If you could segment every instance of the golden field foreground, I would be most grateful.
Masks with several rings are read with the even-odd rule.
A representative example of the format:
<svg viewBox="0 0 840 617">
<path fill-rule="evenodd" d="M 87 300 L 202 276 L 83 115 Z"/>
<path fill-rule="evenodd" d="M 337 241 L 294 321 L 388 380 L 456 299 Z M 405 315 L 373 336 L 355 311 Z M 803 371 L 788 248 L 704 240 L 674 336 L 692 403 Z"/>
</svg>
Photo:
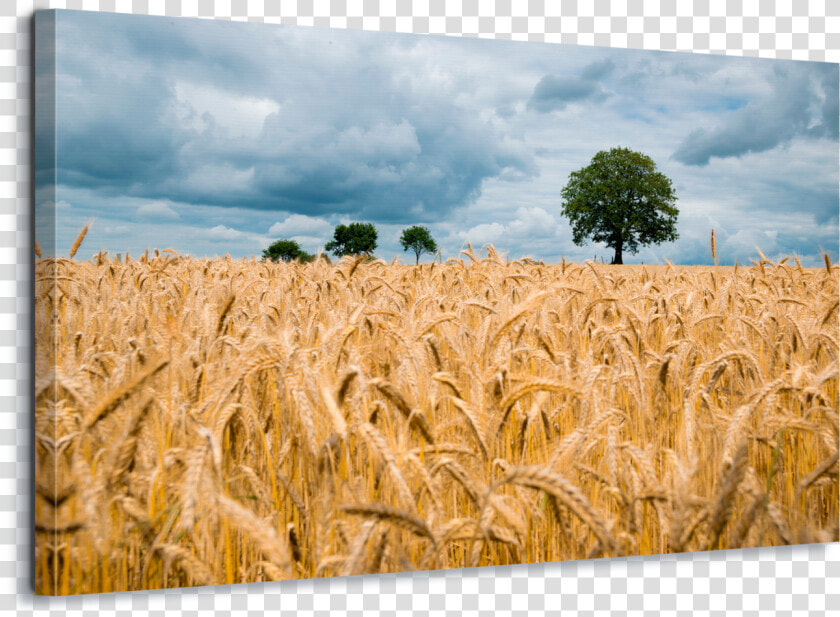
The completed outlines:
<svg viewBox="0 0 840 617">
<path fill-rule="evenodd" d="M 608 266 L 503 261 L 490 252 L 418 267 L 344 260 L 303 265 L 185 258 L 170 253 L 121 263 L 101 255 L 91 261 L 39 259 L 36 266 L 36 586 L 39 593 L 64 594 L 477 566 L 838 540 L 838 269 L 763 262 L 748 268 Z"/>
</svg>

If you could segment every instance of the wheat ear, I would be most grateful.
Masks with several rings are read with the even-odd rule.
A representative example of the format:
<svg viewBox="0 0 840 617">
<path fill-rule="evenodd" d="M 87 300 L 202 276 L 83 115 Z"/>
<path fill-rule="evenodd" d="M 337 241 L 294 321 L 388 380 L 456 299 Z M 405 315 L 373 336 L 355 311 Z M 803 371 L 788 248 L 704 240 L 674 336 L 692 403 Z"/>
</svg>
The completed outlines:
<svg viewBox="0 0 840 617">
<path fill-rule="evenodd" d="M 72 245 L 68 256 L 72 259 L 81 245 L 87 233 L 91 223 L 87 223 L 83 228 Z"/>
</svg>

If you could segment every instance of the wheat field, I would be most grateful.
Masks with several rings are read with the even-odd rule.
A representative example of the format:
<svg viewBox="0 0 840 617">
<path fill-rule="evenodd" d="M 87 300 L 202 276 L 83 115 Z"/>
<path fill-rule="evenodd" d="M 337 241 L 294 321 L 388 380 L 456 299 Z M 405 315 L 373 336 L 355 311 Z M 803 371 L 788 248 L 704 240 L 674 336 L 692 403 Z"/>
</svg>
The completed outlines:
<svg viewBox="0 0 840 617">
<path fill-rule="evenodd" d="M 300 265 L 183 257 L 170 250 L 137 259 L 39 259 L 36 263 L 35 574 L 38 593 L 71 594 L 634 555 L 838 540 L 838 265 L 807 269 L 792 261 L 756 261 L 749 267 L 613 266 L 505 260 L 487 247 L 440 264 L 415 267 L 349 258 Z"/>
</svg>

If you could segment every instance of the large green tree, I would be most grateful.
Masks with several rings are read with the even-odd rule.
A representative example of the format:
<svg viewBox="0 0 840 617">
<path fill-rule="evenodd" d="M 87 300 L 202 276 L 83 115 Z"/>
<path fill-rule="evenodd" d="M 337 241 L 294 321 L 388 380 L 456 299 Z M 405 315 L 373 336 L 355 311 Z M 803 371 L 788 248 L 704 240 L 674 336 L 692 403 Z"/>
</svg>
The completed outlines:
<svg viewBox="0 0 840 617">
<path fill-rule="evenodd" d="M 369 255 L 376 249 L 378 235 L 375 226 L 370 223 L 354 222 L 347 225 L 341 224 L 335 227 L 333 239 L 325 245 L 325 249 L 337 256 L 356 255 L 364 254 Z"/>
<path fill-rule="evenodd" d="M 411 251 L 415 252 L 416 258 L 416 264 L 419 264 L 419 258 L 422 253 L 433 253 L 437 251 L 437 245 L 428 228 L 416 225 L 403 230 L 400 240 L 400 243 L 405 251 Z"/>
<path fill-rule="evenodd" d="M 635 255 L 639 246 L 676 240 L 678 236 L 676 225 L 678 210 L 675 205 L 677 199 L 670 179 L 656 170 L 655 162 L 644 154 L 625 148 L 618 147 L 597 153 L 586 167 L 572 173 L 568 183 L 561 191 L 563 199 L 562 213 L 570 220 L 575 244 L 582 245 L 587 239 L 604 243 L 615 251 L 612 263 L 622 265 L 624 251 Z"/>
<path fill-rule="evenodd" d="M 280 260 L 287 262 L 297 259 L 304 262 L 313 260 L 313 256 L 303 251 L 298 243 L 295 240 L 281 239 L 274 242 L 267 248 L 263 250 L 263 258 L 276 262 Z"/>
</svg>

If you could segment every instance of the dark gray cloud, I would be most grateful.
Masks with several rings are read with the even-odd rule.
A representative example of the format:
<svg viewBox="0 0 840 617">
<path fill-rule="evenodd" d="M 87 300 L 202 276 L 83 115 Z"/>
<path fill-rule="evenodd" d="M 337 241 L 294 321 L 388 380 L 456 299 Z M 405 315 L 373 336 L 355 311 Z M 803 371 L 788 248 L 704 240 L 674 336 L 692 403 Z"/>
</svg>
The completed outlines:
<svg viewBox="0 0 840 617">
<path fill-rule="evenodd" d="M 724 122 L 713 128 L 702 127 L 691 131 L 673 154 L 674 159 L 686 165 L 707 165 L 712 157 L 725 158 L 763 152 L 788 143 L 796 137 L 838 139 L 838 111 L 837 68 L 831 65 L 811 65 L 795 67 L 777 67 L 772 92 L 761 100 L 752 102 L 728 114 Z"/>
<path fill-rule="evenodd" d="M 821 83 L 823 100 L 821 107 L 822 115 L 821 121 L 810 127 L 808 132 L 810 136 L 821 137 L 837 140 L 840 136 L 840 79 L 838 79 L 838 72 L 840 68 L 836 65 L 827 65 L 818 71 L 823 74 Z"/>
<path fill-rule="evenodd" d="M 588 102 L 593 103 L 602 101 L 607 98 L 608 94 L 601 84 L 601 80 L 608 76 L 616 66 L 611 60 L 607 59 L 587 65 L 579 75 L 546 75 L 538 82 L 528 103 L 528 108 L 544 113 L 565 109 L 568 104 L 573 103 Z"/>
<path fill-rule="evenodd" d="M 219 36 L 218 26 L 195 22 L 98 16 L 98 28 L 81 28 L 80 16 L 62 13 L 58 92 L 60 124 L 57 135 L 58 173 L 65 185 L 79 187 L 96 186 L 100 192 L 219 206 L 312 213 L 345 213 L 391 220 L 431 220 L 478 197 L 483 180 L 494 177 L 523 178 L 537 174 L 532 155 L 454 96 L 466 74 L 452 67 L 451 82 L 436 90 L 424 75 L 411 75 L 398 70 L 399 53 L 412 54 L 421 37 L 389 37 L 390 54 L 382 54 L 379 42 L 350 31 L 298 31 L 273 28 L 248 28 L 248 46 L 240 37 Z M 259 118 L 249 129 L 240 124 L 254 114 Z"/>
<path fill-rule="evenodd" d="M 501 140 L 502 135 L 491 126 L 460 110 L 443 106 L 396 120 L 386 120 L 386 113 L 369 124 L 355 124 L 344 129 L 320 127 L 297 129 L 289 126 L 280 115 L 269 118 L 264 129 L 265 159 L 256 165 L 255 186 L 260 195 L 277 195 L 274 205 L 286 210 L 321 214 L 330 212 L 359 214 L 396 221 L 413 219 L 428 220 L 436 218 L 441 212 L 463 205 L 478 196 L 484 179 L 503 175 L 506 171 L 514 170 L 527 176 L 537 173 L 531 157 Z"/>
<path fill-rule="evenodd" d="M 603 60 L 594 62 L 584 67 L 581 73 L 581 78 L 588 80 L 601 80 L 612 74 L 616 67 L 614 61 L 608 58 Z"/>
</svg>

